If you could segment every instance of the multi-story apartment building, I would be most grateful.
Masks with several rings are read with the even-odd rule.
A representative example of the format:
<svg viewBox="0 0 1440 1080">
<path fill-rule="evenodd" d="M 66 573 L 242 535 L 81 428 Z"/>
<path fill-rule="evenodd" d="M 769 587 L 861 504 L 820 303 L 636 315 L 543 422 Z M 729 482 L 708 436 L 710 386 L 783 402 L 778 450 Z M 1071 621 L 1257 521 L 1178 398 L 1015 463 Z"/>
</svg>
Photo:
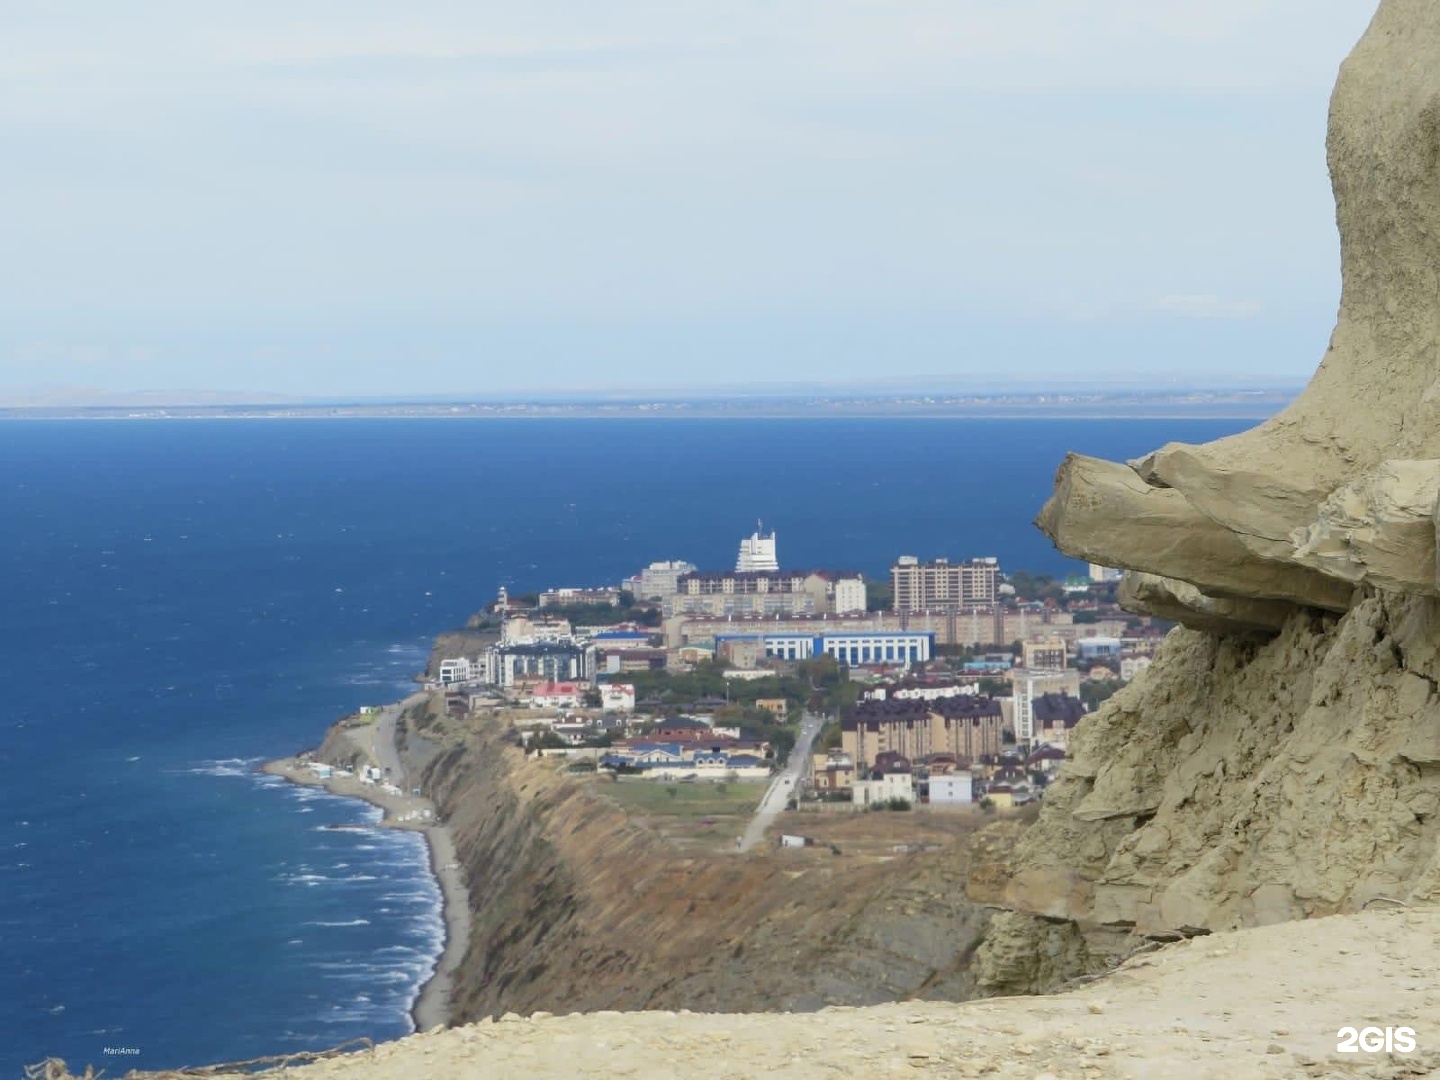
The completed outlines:
<svg viewBox="0 0 1440 1080">
<path fill-rule="evenodd" d="M 1078 698 L 1064 693 L 1046 693 L 1034 699 L 1032 707 L 1035 741 L 1063 749 L 1068 748 L 1071 733 L 1085 713 L 1084 706 Z"/>
<path fill-rule="evenodd" d="M 571 640 L 557 641 L 536 641 L 522 644 L 504 643 L 491 649 L 488 656 L 488 675 L 491 683 L 504 687 L 510 687 L 518 683 L 584 681 L 592 679 L 595 669 L 595 649 L 591 646 L 581 645 Z"/>
<path fill-rule="evenodd" d="M 1031 670 L 1063 670 L 1068 664 L 1068 646 L 1064 639 L 1053 636 L 1039 641 L 1026 641 L 1022 643 L 1022 667 Z"/>
<path fill-rule="evenodd" d="M 996 603 L 1000 572 L 997 558 L 989 557 L 954 563 L 944 557 L 923 563 L 913 556 L 901 556 L 891 568 L 892 608 L 897 612 L 941 611 Z"/>
<path fill-rule="evenodd" d="M 975 762 L 986 756 L 997 757 L 1002 750 L 1004 721 L 1000 703 L 989 697 L 964 696 L 931 701 L 896 699 L 861 702 L 842 722 L 842 750 L 862 768 L 875 761 L 878 755 L 891 751 L 917 762 L 932 755 L 947 754 L 961 761 Z"/>
<path fill-rule="evenodd" d="M 1080 673 L 1072 669 L 1060 671 L 1035 671 L 1027 669 L 1015 669 L 1007 674 L 1012 686 L 1013 733 L 1018 744 L 1027 745 L 1038 740 L 1035 701 L 1045 695 L 1064 695 L 1079 699 Z"/>
<path fill-rule="evenodd" d="M 645 600 L 663 599 L 674 595 L 678 588 L 678 579 L 685 574 L 693 573 L 698 569 L 694 564 L 681 560 L 653 562 L 634 576 L 621 582 L 621 589 L 629 592 L 638 599 Z"/>
<path fill-rule="evenodd" d="M 1125 629 L 1125 623 L 1115 619 L 1092 624 L 1073 625 L 1069 613 L 1036 611 L 992 605 L 945 612 L 855 612 L 837 616 L 820 612 L 770 612 L 735 610 L 717 612 L 675 610 L 675 605 L 667 605 L 664 633 L 669 647 L 705 642 L 718 635 L 770 631 L 816 634 L 832 630 L 910 631 L 934 634 L 936 644 L 980 646 L 1005 644 L 1039 635 L 1061 638 L 1071 645 L 1078 639 Z M 768 594 L 763 600 L 773 600 L 775 594 Z"/>
<path fill-rule="evenodd" d="M 679 577 L 675 594 L 664 599 L 663 610 L 668 617 L 678 614 L 715 617 L 758 615 L 820 615 L 865 610 L 864 581 L 859 574 L 829 571 L 733 571 L 729 572 L 690 572 Z"/>
</svg>

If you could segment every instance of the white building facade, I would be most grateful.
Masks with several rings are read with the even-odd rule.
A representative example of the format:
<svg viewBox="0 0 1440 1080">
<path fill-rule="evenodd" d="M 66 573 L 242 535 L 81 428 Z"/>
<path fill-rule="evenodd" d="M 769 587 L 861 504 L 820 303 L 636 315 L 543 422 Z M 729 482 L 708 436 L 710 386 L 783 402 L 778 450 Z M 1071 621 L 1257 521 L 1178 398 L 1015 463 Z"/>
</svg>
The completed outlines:
<svg viewBox="0 0 1440 1080">
<path fill-rule="evenodd" d="M 439 680 L 442 685 L 477 682 L 487 684 L 490 680 L 490 670 L 488 656 L 449 658 L 442 660 L 439 666 Z"/>
<path fill-rule="evenodd" d="M 767 535 L 762 534 L 761 527 L 757 525 L 757 531 L 740 542 L 736 568 L 736 572 L 777 571 L 779 568 L 776 551 L 776 535 L 774 531 Z"/>
<path fill-rule="evenodd" d="M 751 640 L 758 638 L 767 657 L 790 661 L 808 660 L 823 655 L 830 656 L 840 663 L 852 666 L 922 663 L 933 658 L 935 634 L 928 632 L 877 632 L 846 632 L 817 635 L 779 633 L 741 636 Z M 717 647 L 728 638 L 724 634 L 715 638 Z"/>
<path fill-rule="evenodd" d="M 834 585 L 834 613 L 841 615 L 865 611 L 867 607 L 866 585 L 862 577 L 838 579 Z"/>
<path fill-rule="evenodd" d="M 914 803 L 914 791 L 912 775 L 907 772 L 902 773 L 888 773 L 877 779 L 855 780 L 852 785 L 852 804 L 860 806 L 880 805 L 896 800 Z"/>
<path fill-rule="evenodd" d="M 950 774 L 931 776 L 929 780 L 929 797 L 931 805 L 942 806 L 970 805 L 973 801 L 973 786 L 971 773 L 967 771 L 959 771 Z"/>
<path fill-rule="evenodd" d="M 635 709 L 636 695 L 634 684 L 605 682 L 598 685 L 601 698 L 601 707 L 607 711 L 630 712 Z"/>
<path fill-rule="evenodd" d="M 662 600 L 677 593 L 677 581 L 682 575 L 696 572 L 697 568 L 694 564 L 681 560 L 653 562 L 638 574 L 623 581 L 620 588 L 643 600 Z"/>
</svg>

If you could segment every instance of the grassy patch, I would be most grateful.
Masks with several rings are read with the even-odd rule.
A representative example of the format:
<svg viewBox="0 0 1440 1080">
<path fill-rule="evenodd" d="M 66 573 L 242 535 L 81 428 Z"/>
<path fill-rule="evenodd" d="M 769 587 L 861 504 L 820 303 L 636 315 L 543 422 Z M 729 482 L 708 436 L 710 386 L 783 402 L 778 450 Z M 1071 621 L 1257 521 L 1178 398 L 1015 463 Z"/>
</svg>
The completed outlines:
<svg viewBox="0 0 1440 1080">
<path fill-rule="evenodd" d="M 643 813 L 648 816 L 694 819 L 746 816 L 753 812 L 767 786 L 763 783 L 739 783 L 719 784 L 710 782 L 676 783 L 638 779 L 628 779 L 616 782 L 599 782 L 598 791 L 620 803 L 627 811 Z"/>
</svg>

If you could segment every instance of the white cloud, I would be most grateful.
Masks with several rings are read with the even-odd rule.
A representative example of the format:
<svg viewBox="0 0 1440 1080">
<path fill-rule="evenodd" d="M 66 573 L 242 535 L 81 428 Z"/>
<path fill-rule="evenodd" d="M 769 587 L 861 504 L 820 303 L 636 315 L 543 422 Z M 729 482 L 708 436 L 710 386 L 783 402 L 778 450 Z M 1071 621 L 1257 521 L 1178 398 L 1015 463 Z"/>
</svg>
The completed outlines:
<svg viewBox="0 0 1440 1080">
<path fill-rule="evenodd" d="M 0 0 L 0 139 L 9 150 L 0 199 L 24 212 L 0 216 L 0 248 L 28 253 L 0 269 L 0 321 L 47 316 L 76 326 L 103 316 L 164 324 L 174 313 L 262 322 L 300 315 L 343 322 L 355 311 L 441 319 L 500 313 L 533 318 L 757 318 L 778 313 L 940 313 L 1100 325 L 1203 318 L 1224 325 L 1333 303 L 1334 233 L 1321 142 L 1332 74 L 1369 14 L 1352 0 L 552 0 L 132 0 Z M 1175 292 L 1146 303 L 1159 281 Z M 1238 298 L 1204 293 L 1213 281 Z"/>
<path fill-rule="evenodd" d="M 1265 307 L 1259 301 L 1247 299 L 1230 299 L 1211 294 L 1173 294 L 1160 297 L 1154 304 L 1152 310 L 1165 315 L 1194 319 L 1241 320 L 1253 318 L 1261 314 Z"/>
</svg>

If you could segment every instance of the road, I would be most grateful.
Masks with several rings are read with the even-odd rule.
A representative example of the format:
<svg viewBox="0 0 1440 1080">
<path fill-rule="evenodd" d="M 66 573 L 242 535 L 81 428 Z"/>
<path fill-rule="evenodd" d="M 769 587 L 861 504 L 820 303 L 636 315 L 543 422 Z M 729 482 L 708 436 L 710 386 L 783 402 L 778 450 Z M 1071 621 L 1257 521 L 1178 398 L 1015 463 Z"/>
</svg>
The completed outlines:
<svg viewBox="0 0 1440 1080">
<path fill-rule="evenodd" d="M 417 693 L 398 703 L 385 706 L 370 729 L 369 755 L 373 763 L 382 770 L 382 775 L 401 789 L 407 795 L 411 792 L 408 773 L 400 757 L 395 736 L 396 724 L 405 709 L 424 697 L 424 693 Z"/>
<path fill-rule="evenodd" d="M 812 745 L 824 722 L 823 717 L 808 712 L 802 717 L 801 730 L 784 769 L 773 778 L 740 840 L 738 848 L 741 853 L 748 851 L 763 840 L 767 830 L 797 790 L 798 783 L 810 758 Z"/>
</svg>

